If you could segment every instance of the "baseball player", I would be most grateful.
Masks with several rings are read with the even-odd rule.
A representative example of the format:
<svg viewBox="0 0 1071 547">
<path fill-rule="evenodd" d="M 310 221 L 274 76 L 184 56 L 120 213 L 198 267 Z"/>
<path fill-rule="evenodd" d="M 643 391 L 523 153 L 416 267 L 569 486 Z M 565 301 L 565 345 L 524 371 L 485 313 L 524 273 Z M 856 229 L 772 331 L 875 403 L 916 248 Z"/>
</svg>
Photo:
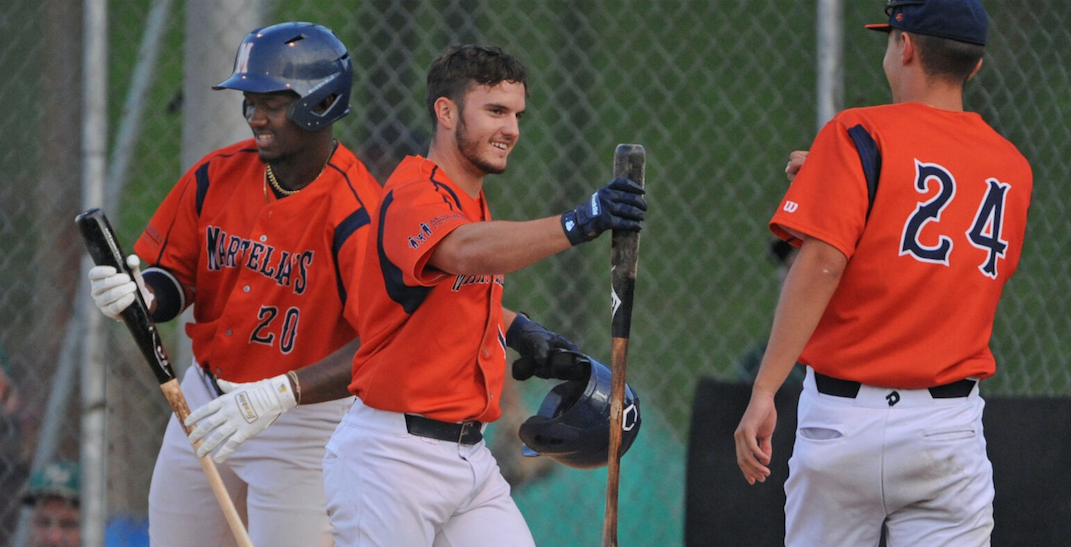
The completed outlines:
<svg viewBox="0 0 1071 547">
<path fill-rule="evenodd" d="M 374 213 L 359 291 L 362 308 L 358 321 L 363 343 L 354 358 L 351 391 L 358 397 L 330 439 L 324 459 L 324 482 L 336 543 L 340 546 L 532 546 L 534 540 L 482 435 L 485 424 L 499 418 L 507 345 L 523 356 L 513 370 L 514 377 L 572 378 L 589 373 L 578 361 L 550 359 L 551 349 L 577 347 L 524 315 L 502 308 L 503 275 L 594 238 L 607 229 L 639 230 L 646 210 L 642 187 L 627 179 L 614 179 L 578 207 L 563 214 L 526 222 L 492 221 L 483 189 L 485 175 L 505 172 L 508 156 L 520 138 L 519 121 L 525 110 L 527 79 L 525 66 L 498 48 L 468 45 L 449 48 L 428 70 L 426 101 L 434 132 L 427 157 L 406 157 L 387 181 L 381 207 Z"/>
<path fill-rule="evenodd" d="M 356 348 L 356 297 L 348 289 L 360 275 L 370 211 L 378 206 L 382 189 L 351 151 L 333 139 L 332 124 L 348 113 L 353 69 L 345 47 L 328 28 L 308 23 L 285 23 L 251 31 L 239 46 L 233 74 L 214 88 L 243 91 L 243 111 L 254 137 L 210 153 L 185 173 L 164 201 L 135 245 L 134 267 L 140 257 L 151 265 L 143 274 L 145 294 L 156 322 L 170 320 L 194 304 L 194 321 L 187 327 L 196 360 L 181 384 L 191 408 L 202 407 L 190 415 L 186 425 L 197 425 L 190 439 L 205 438 L 197 457 L 212 451 L 229 492 L 247 511 L 250 538 L 257 547 L 329 546 L 331 542 L 322 485 L 323 447 L 353 398 L 346 389 L 352 355 Z M 155 546 L 233 545 L 233 539 L 181 425 L 172 417 L 154 470 L 149 497 L 150 537 Z M 111 318 L 129 305 L 137 285 L 113 269 L 96 267 L 90 273 L 96 304 Z"/>
<path fill-rule="evenodd" d="M 883 522 L 888 546 L 988 546 L 993 523 L 993 481 L 981 421 L 983 405 L 977 383 L 995 373 L 995 360 L 988 346 L 997 303 L 1020 258 L 1032 190 L 1032 172 L 1025 158 L 976 114 L 963 111 L 963 85 L 981 66 L 989 22 L 979 0 L 894 0 L 885 5 L 889 23 L 867 27 L 889 33 L 883 66 L 892 91 L 893 104 L 842 111 L 819 132 L 770 224 L 775 234 L 801 247 L 779 300 L 769 343 L 750 400 L 735 435 L 738 464 L 751 484 L 769 476 L 770 443 L 776 420 L 774 394 L 797 358 L 808 367 L 798 409 L 798 424 L 786 492 L 786 546 L 878 545 Z"/>
</svg>

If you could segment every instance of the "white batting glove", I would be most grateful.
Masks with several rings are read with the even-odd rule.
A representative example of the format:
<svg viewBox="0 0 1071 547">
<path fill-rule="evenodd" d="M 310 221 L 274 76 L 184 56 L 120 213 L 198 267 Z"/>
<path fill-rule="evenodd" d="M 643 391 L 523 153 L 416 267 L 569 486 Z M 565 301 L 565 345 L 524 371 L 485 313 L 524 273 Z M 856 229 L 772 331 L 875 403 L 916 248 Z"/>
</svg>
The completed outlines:
<svg viewBox="0 0 1071 547">
<path fill-rule="evenodd" d="M 104 315 L 115 320 L 121 320 L 121 312 L 131 305 L 135 299 L 135 291 L 140 289 L 147 306 L 151 306 L 154 297 L 146 288 L 140 272 L 140 260 L 136 254 L 127 256 L 126 263 L 134 275 L 136 282 L 127 274 L 118 272 L 116 268 L 109 266 L 95 266 L 89 270 L 88 275 L 90 282 L 91 294 L 94 302 Z"/>
<path fill-rule="evenodd" d="M 196 426 L 189 436 L 191 444 L 203 438 L 204 442 L 197 451 L 197 457 L 203 457 L 222 443 L 222 447 L 212 456 L 215 461 L 220 464 L 245 441 L 267 428 L 287 410 L 298 405 L 287 374 L 283 374 L 272 378 L 250 383 L 233 383 L 218 379 L 218 384 L 225 394 L 202 406 L 188 416 L 184 423 L 187 427 Z"/>
</svg>

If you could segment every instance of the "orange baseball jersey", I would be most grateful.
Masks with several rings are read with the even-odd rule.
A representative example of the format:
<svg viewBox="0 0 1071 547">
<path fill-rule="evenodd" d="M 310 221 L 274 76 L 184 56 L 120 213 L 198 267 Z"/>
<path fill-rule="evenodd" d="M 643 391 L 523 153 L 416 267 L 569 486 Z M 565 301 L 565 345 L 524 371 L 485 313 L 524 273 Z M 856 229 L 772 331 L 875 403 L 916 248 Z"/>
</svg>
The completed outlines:
<svg viewBox="0 0 1071 547">
<path fill-rule="evenodd" d="M 315 363 L 356 337 L 357 295 L 346 293 L 359 277 L 370 211 L 379 204 L 382 188 L 353 153 L 339 143 L 322 175 L 297 193 L 279 199 L 265 183 L 265 165 L 259 158 L 255 143 L 250 139 L 211 153 L 194 165 L 178 182 L 156 212 L 134 248 L 147 263 L 169 270 L 184 288 L 187 304 L 194 303 L 194 321 L 186 327 L 197 363 L 225 380 L 243 382 L 261 380 Z"/>
<path fill-rule="evenodd" d="M 871 385 L 909 389 L 930 387 L 970 377 L 986 378 L 995 373 L 995 361 L 989 346 L 994 317 L 1003 286 L 1016 270 L 1021 252 L 1033 186 L 1031 167 L 1018 150 L 974 113 L 939 110 L 916 102 L 846 110 L 825 125 L 814 141 L 807 158 L 769 224 L 774 233 L 786 240 L 803 233 L 836 247 L 849 259 L 841 281 L 799 360 L 823 374 Z"/>
<path fill-rule="evenodd" d="M 385 411 L 419 414 L 442 421 L 455 422 L 471 419 L 487 422 L 497 419 L 501 412 L 499 404 L 505 373 L 506 348 L 501 302 L 503 283 L 502 275 L 450 275 L 427 266 L 435 245 L 460 225 L 492 219 L 484 195 L 473 198 L 458 187 L 435 164 L 423 158 L 411 156 L 403 160 L 385 184 L 382 205 L 373 215 L 359 292 L 362 308 L 358 321 L 363 343 L 354 358 L 351 390 L 365 405 Z"/>
</svg>

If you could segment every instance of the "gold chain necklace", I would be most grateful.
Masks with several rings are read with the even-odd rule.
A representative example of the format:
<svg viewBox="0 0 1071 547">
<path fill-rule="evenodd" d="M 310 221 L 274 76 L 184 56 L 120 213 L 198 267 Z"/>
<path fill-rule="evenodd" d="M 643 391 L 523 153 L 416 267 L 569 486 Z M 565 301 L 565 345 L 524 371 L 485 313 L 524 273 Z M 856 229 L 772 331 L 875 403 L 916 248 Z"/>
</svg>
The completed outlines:
<svg viewBox="0 0 1071 547">
<path fill-rule="evenodd" d="M 271 167 L 271 165 L 266 163 L 266 171 L 265 171 L 267 180 L 275 191 L 284 196 L 289 196 L 297 193 L 302 189 L 292 190 L 284 189 L 279 183 Z M 328 157 L 321 169 L 321 170 L 313 180 L 313 182 L 321 176 L 329 164 L 334 152 L 333 148 L 331 153 Z M 265 186 L 265 197 L 267 201 L 267 189 Z"/>
<path fill-rule="evenodd" d="M 295 190 L 289 190 L 282 188 L 273 172 L 270 164 L 266 164 L 266 176 L 273 189 L 281 195 L 288 196 L 298 193 L 301 189 Z"/>
</svg>

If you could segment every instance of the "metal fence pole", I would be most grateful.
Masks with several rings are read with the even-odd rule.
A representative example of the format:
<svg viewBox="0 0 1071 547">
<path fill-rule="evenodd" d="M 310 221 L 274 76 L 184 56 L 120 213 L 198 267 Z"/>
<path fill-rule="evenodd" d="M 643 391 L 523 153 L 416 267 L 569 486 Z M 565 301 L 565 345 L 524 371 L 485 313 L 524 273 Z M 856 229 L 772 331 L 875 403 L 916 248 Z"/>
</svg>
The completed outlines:
<svg viewBox="0 0 1071 547">
<path fill-rule="evenodd" d="M 106 369 L 103 359 L 103 334 L 101 315 L 93 306 L 82 306 L 86 331 L 83 344 L 84 356 L 81 378 L 82 405 L 81 434 L 81 466 L 82 480 L 81 513 L 82 547 L 103 547 L 106 509 L 106 457 L 106 406 L 105 393 Z M 106 171 L 107 125 L 107 0 L 86 0 L 84 18 L 83 132 L 83 209 L 102 205 Z M 83 255 L 82 270 L 86 271 L 92 265 L 88 255 Z"/>
<path fill-rule="evenodd" d="M 844 100 L 844 60 L 843 37 L 844 18 L 843 13 L 843 0 L 819 0 L 817 8 L 817 127 L 821 128 L 824 124 L 843 108 Z"/>
</svg>

